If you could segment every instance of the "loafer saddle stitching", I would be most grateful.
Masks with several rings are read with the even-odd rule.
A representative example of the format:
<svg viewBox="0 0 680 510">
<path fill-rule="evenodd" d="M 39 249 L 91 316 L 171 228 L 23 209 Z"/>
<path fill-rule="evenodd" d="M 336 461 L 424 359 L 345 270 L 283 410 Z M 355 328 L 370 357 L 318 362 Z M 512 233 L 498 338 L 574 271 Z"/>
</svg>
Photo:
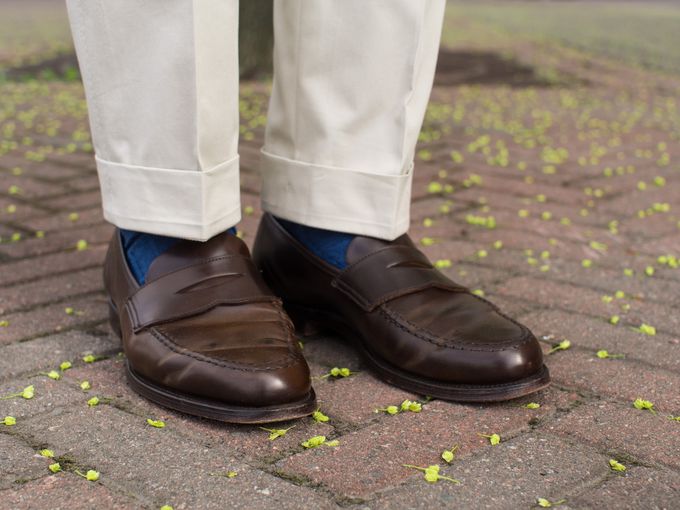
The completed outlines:
<svg viewBox="0 0 680 510">
<path fill-rule="evenodd" d="M 250 260 L 239 256 L 215 257 L 165 274 L 145 284 L 127 298 L 124 307 L 129 316 L 133 331 L 137 333 L 148 327 L 202 314 L 220 305 L 234 305 L 260 302 L 281 303 L 279 299 L 258 283 L 256 279 L 246 277 L 256 274 L 257 270 Z M 208 280 L 227 276 L 228 280 L 223 279 L 207 288 L 200 288 L 200 284 Z M 190 287 L 192 298 L 188 303 L 181 295 Z M 163 303 L 162 307 L 154 309 L 149 303 Z M 229 288 L 235 285 L 242 287 L 236 292 Z M 141 314 L 137 303 L 145 304 Z"/>
<path fill-rule="evenodd" d="M 172 270 L 160 275 L 151 278 L 146 280 L 146 283 L 142 287 L 154 282 L 162 278 L 185 270 L 191 268 L 213 262 L 223 260 L 227 260 L 235 258 L 246 258 L 241 255 L 235 254 L 230 254 L 226 255 L 223 255 L 206 258 L 199 261 L 195 263 L 184 265 L 182 267 Z"/>
<path fill-rule="evenodd" d="M 422 252 L 411 246 L 399 245 L 394 245 L 382 248 L 366 255 L 353 263 L 335 276 L 331 282 L 332 286 L 346 295 L 365 311 L 371 312 L 381 305 L 392 299 L 430 288 L 438 288 L 455 292 L 469 292 L 468 289 L 454 282 L 433 267 Z M 386 277 L 376 279 L 377 272 L 375 268 L 378 264 L 385 267 Z"/>
</svg>

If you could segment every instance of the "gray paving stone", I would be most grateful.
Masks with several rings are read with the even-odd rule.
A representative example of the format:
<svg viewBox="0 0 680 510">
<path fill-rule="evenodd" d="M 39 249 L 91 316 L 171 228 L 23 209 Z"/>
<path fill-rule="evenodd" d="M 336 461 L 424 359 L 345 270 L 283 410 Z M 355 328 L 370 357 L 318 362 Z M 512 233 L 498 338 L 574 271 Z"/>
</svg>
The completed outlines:
<svg viewBox="0 0 680 510">
<path fill-rule="evenodd" d="M 25 373 L 49 370 L 58 367 L 61 362 L 66 361 L 76 362 L 86 354 L 111 354 L 120 350 L 120 341 L 112 337 L 99 335 L 95 336 L 79 331 L 70 331 L 64 333 L 46 336 L 25 342 L 4 345 L 0 345 L 0 380 L 12 378 Z"/>
<path fill-rule="evenodd" d="M 49 473 L 45 459 L 37 456 L 35 451 L 18 438 L 11 435 L 4 430 L 0 430 L 0 489 L 5 489 L 18 486 L 24 482 L 42 476 Z M 3 500 L 3 506 L 7 507 L 7 502 Z M 4 418 L 4 413 L 0 418 Z M 0 425 L 4 429 L 5 425 Z M 0 491 L 0 495 L 4 492 Z"/>
<path fill-rule="evenodd" d="M 28 482 L 9 490 L 0 491 L 0 497 L 5 507 L 20 510 L 28 510 L 48 508 L 52 510 L 97 510 L 101 509 L 124 510 L 140 508 L 140 502 L 134 502 L 127 496 L 113 493 L 102 484 L 89 482 L 76 475 L 62 472 L 58 474 L 46 476 L 40 479 Z"/>
<path fill-rule="evenodd" d="M 41 416 L 26 422 L 23 433 L 50 446 L 59 455 L 69 455 L 84 469 L 97 469 L 101 474 L 101 482 L 114 491 L 133 494 L 151 506 L 171 505 L 175 508 L 251 508 L 271 507 L 297 509 L 310 507 L 331 508 L 335 506 L 329 498 L 309 488 L 301 487 L 251 467 L 235 457 L 233 450 L 207 447 L 174 434 L 171 428 L 158 429 L 148 426 L 143 418 L 101 404 L 95 408 L 79 407 L 68 412 Z M 224 473 L 232 470 L 239 474 L 235 477 L 211 476 L 211 473 Z"/>
<path fill-rule="evenodd" d="M 642 508 L 652 510 L 670 510 L 678 507 L 678 499 L 680 495 L 680 475 L 676 472 L 636 466 L 628 469 L 624 475 L 612 474 L 600 485 L 590 488 L 569 500 L 569 508 L 589 509 L 616 508 Z"/>
<path fill-rule="evenodd" d="M 368 506 L 372 509 L 398 508 L 400 503 L 408 501 L 408 508 L 464 508 L 506 510 L 532 507 L 539 497 L 556 501 L 585 484 L 605 478 L 609 473 L 608 459 L 594 450 L 579 444 L 544 435 L 535 434 L 518 438 L 484 451 L 471 459 L 455 462 L 450 466 L 442 467 L 440 473 L 460 480 L 460 486 L 443 480 L 433 484 L 427 483 L 421 475 L 415 474 L 408 483 L 388 491 Z"/>
</svg>

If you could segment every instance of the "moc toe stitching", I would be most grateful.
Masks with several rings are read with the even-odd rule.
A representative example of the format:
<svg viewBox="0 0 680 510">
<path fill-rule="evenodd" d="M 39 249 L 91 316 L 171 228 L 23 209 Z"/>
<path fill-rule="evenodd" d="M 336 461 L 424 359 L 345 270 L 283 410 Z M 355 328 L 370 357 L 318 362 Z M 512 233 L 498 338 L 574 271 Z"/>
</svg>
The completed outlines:
<svg viewBox="0 0 680 510">
<path fill-rule="evenodd" d="M 389 309 L 389 307 L 383 306 L 380 311 L 384 318 L 403 331 L 411 335 L 435 345 L 449 349 L 469 351 L 500 352 L 507 350 L 517 350 L 527 343 L 531 341 L 534 337 L 529 329 L 518 323 L 514 323 L 520 327 L 523 333 L 521 337 L 516 340 L 508 340 L 491 343 L 479 342 L 462 339 L 462 338 L 442 337 L 433 333 L 424 327 L 416 325 Z M 474 346 L 480 348 L 473 348 L 467 346 Z"/>
<path fill-rule="evenodd" d="M 231 363 L 201 354 L 182 347 L 175 342 L 170 334 L 160 328 L 151 328 L 149 331 L 154 337 L 166 347 L 177 354 L 185 356 L 203 362 L 209 363 L 224 368 L 245 371 L 267 371 L 285 368 L 292 366 L 300 362 L 303 358 L 295 353 L 291 348 L 290 343 L 288 343 L 289 355 L 281 358 L 284 362 L 265 366 L 240 362 L 237 364 Z"/>
</svg>

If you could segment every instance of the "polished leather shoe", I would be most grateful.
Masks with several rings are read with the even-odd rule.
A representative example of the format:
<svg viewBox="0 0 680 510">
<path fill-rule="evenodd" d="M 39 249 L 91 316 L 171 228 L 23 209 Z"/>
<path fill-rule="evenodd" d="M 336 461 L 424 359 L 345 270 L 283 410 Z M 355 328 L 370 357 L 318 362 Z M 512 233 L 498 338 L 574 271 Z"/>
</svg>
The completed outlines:
<svg viewBox="0 0 680 510">
<path fill-rule="evenodd" d="M 155 259 L 148 271 L 145 285 L 139 286 L 130 271 L 121 245 L 120 232 L 116 229 L 107 254 L 104 269 L 104 284 L 109 297 L 111 325 L 122 339 L 129 383 L 135 391 L 158 404 L 190 414 L 232 423 L 258 423 L 283 420 L 308 415 L 316 409 L 315 395 L 310 382 L 309 369 L 301 353 L 292 323 L 277 298 L 262 279 L 251 258 L 247 247 L 239 238 L 229 234 L 219 235 L 204 243 L 181 241 Z"/>
<path fill-rule="evenodd" d="M 273 216 L 265 214 L 259 227 L 253 250 L 253 257 L 268 284 L 284 300 L 284 306 L 299 328 L 310 322 L 337 330 L 353 341 L 375 373 L 387 382 L 415 393 L 448 400 L 477 402 L 506 400 L 529 394 L 548 386 L 550 382 L 549 370 L 544 366 L 541 347 L 529 329 L 504 315 L 492 304 L 452 281 L 435 268 L 406 234 L 390 242 L 357 235 L 351 242 L 346 255 L 348 266 L 341 271 L 322 260 L 293 238 Z"/>
</svg>

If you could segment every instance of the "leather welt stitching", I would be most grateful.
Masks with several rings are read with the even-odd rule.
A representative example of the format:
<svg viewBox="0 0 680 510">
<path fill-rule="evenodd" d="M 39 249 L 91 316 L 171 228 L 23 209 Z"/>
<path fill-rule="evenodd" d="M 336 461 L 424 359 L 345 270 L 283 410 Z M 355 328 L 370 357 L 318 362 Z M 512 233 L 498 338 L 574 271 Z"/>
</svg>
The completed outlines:
<svg viewBox="0 0 680 510">
<path fill-rule="evenodd" d="M 229 254 L 231 255 L 225 255 L 213 257 L 208 258 L 195 263 L 190 265 L 188 265 L 160 275 L 156 278 L 146 281 L 145 285 L 144 285 L 137 290 L 139 290 L 148 286 L 152 283 L 160 280 L 166 277 L 183 271 L 192 268 L 208 264 L 222 260 L 232 259 L 239 258 L 247 262 L 250 260 L 246 257 L 241 255 Z"/>
</svg>

